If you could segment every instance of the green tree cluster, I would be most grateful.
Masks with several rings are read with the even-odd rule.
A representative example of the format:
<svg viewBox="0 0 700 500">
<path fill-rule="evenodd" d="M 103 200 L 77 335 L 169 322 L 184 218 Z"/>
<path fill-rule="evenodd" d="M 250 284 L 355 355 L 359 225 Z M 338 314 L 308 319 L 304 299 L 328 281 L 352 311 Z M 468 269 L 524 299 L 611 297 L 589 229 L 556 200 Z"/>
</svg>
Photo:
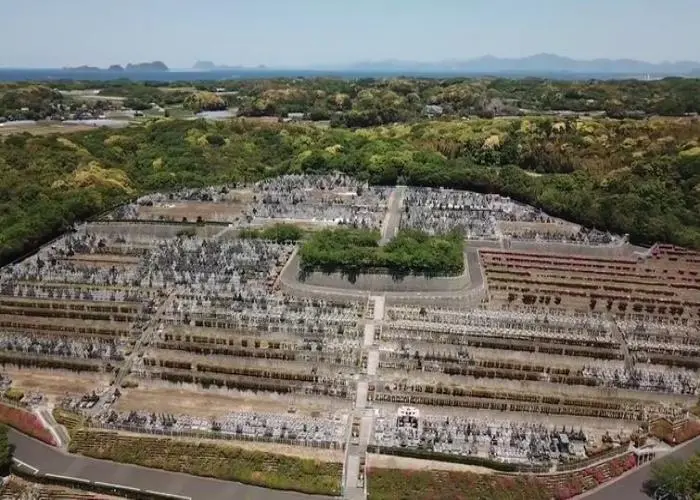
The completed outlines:
<svg viewBox="0 0 700 500">
<path fill-rule="evenodd" d="M 195 113 L 202 111 L 213 111 L 224 110 L 228 107 L 227 103 L 223 98 L 216 94 L 211 92 L 197 92 L 190 95 L 184 100 L 183 106 L 189 109 Z"/>
<path fill-rule="evenodd" d="M 458 274 L 464 270 L 463 235 L 456 233 L 443 236 L 429 236 L 419 231 L 411 230 L 401 230 L 386 246 L 379 246 L 379 231 L 349 228 L 319 230 L 307 240 L 300 249 L 301 267 L 303 271 L 341 272 L 351 274 L 376 271 L 388 271 L 394 275 L 401 276 L 415 274 L 434 276 Z"/>
<path fill-rule="evenodd" d="M 666 498 L 680 500 L 695 500 L 700 499 L 700 454 L 696 454 L 687 461 L 673 460 L 664 460 L 652 466 L 652 477 L 650 483 L 645 486 L 651 491 L 656 494 L 655 498 Z"/>
<path fill-rule="evenodd" d="M 0 475 L 6 475 L 9 473 L 10 467 L 12 463 L 12 454 L 13 450 L 8 438 L 8 428 L 6 425 L 0 424 Z"/>
</svg>

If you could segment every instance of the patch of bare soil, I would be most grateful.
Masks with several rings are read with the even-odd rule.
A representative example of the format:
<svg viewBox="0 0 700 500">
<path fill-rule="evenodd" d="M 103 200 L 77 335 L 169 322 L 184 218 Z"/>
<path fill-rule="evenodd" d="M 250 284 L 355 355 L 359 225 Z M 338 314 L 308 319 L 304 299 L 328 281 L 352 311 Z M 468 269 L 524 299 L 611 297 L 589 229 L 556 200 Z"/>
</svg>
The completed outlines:
<svg viewBox="0 0 700 500">
<path fill-rule="evenodd" d="M 437 461 L 385 455 L 372 454 L 368 454 L 368 463 L 371 467 L 397 469 L 424 470 L 440 470 L 468 472 L 472 472 L 478 474 L 494 474 L 493 470 L 487 468 L 470 465 L 461 464 Z"/>
<path fill-rule="evenodd" d="M 80 375 L 74 372 L 53 370 L 37 371 L 9 367 L 3 370 L 3 375 L 12 379 L 12 387 L 28 392 L 36 392 L 44 394 L 50 401 L 57 402 L 69 395 L 82 395 L 89 392 L 106 388 L 109 384 L 109 376 L 93 373 Z"/>
</svg>

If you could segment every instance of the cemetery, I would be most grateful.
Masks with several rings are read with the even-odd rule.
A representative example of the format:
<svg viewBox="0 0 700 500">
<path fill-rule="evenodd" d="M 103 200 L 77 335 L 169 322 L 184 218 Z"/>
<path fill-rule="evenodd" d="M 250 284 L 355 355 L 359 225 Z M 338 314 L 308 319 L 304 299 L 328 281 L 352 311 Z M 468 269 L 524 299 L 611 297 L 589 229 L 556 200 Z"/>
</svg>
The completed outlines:
<svg viewBox="0 0 700 500">
<path fill-rule="evenodd" d="M 279 443 L 304 456 L 303 449 L 350 450 L 345 467 L 358 468 L 357 485 L 362 481 L 367 452 L 464 461 L 503 470 L 539 472 L 574 469 L 577 462 L 621 454 L 649 432 L 649 422 L 686 415 L 700 394 L 700 254 L 664 244 L 645 249 L 629 245 L 625 237 L 576 226 L 504 197 L 441 189 L 372 186 L 342 174 L 283 176 L 248 185 L 233 185 L 151 194 L 75 228 L 34 253 L 0 270 L 0 363 L 11 386 L 22 390 L 23 374 L 65 375 L 64 387 L 52 387 L 43 403 L 83 415 L 89 423 L 77 433 L 71 449 L 88 455 L 118 457 L 140 441 L 167 450 L 188 446 L 177 440 L 197 438 L 246 443 Z M 307 489 L 299 478 L 279 482 L 301 491 L 338 492 L 332 479 Z M 224 476 L 258 484 L 276 484 L 272 478 L 261 480 L 228 471 Z M 109 444 L 107 452 L 90 443 L 88 436 L 102 436 Z M 217 463 L 225 457 L 212 449 L 207 459 Z M 76 379 L 94 382 L 91 390 L 75 384 Z M 343 475 L 344 488 L 354 482 Z M 335 462 L 327 470 L 340 473 Z"/>
</svg>

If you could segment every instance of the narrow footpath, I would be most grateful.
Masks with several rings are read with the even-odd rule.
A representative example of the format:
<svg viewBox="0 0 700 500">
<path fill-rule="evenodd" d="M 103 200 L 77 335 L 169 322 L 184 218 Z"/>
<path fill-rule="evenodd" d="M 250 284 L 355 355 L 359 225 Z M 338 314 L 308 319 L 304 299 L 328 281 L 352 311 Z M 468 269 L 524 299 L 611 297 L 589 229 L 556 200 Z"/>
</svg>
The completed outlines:
<svg viewBox="0 0 700 500">
<path fill-rule="evenodd" d="M 388 243 L 396 234 L 399 228 L 406 191 L 407 190 L 406 186 L 397 186 L 392 192 L 387 202 L 387 210 L 381 228 L 381 238 L 379 244 L 384 245 Z"/>
<path fill-rule="evenodd" d="M 380 332 L 385 310 L 385 296 L 369 296 L 368 312 L 370 316 L 365 323 L 362 339 L 362 359 L 367 361 L 357 382 L 356 402 L 350 420 L 351 431 L 348 436 L 344 478 L 343 483 L 344 498 L 351 500 L 364 500 L 366 496 L 366 480 L 365 469 L 367 450 L 373 427 L 375 414 L 373 410 L 367 407 L 367 392 L 368 384 L 376 375 L 379 359 L 378 345 L 375 339 L 376 334 Z"/>
</svg>

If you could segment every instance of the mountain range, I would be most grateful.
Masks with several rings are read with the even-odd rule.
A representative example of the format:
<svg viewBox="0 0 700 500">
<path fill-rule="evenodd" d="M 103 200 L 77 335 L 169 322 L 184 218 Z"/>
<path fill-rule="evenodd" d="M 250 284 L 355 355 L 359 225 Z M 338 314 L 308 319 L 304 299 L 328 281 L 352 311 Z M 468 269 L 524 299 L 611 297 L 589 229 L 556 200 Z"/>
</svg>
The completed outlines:
<svg viewBox="0 0 700 500">
<path fill-rule="evenodd" d="M 430 62 L 399 60 L 366 61 L 345 65 L 327 65 L 304 68 L 314 70 L 350 71 L 409 72 L 450 72 L 488 74 L 502 73 L 536 75 L 540 74 L 563 73 L 626 75 L 686 76 L 700 74 L 700 62 L 692 61 L 679 61 L 654 63 L 631 59 L 604 59 L 580 60 L 553 54 L 544 53 L 521 58 L 501 58 L 489 55 L 471 59 L 454 59 Z M 229 69 L 243 69 L 239 66 L 220 66 L 208 61 L 198 61 L 193 68 L 202 71 Z"/>
<path fill-rule="evenodd" d="M 480 73 L 501 73 L 505 72 L 524 73 L 535 73 L 566 72 L 571 73 L 652 74 L 685 75 L 700 69 L 700 62 L 686 61 L 653 63 L 630 59 L 605 59 L 579 60 L 552 54 L 538 54 L 522 58 L 500 58 L 489 55 L 469 60 L 448 60 L 428 63 L 396 60 L 373 62 L 362 62 L 352 65 L 352 69 L 393 68 L 404 70 L 450 70 Z"/>
</svg>

